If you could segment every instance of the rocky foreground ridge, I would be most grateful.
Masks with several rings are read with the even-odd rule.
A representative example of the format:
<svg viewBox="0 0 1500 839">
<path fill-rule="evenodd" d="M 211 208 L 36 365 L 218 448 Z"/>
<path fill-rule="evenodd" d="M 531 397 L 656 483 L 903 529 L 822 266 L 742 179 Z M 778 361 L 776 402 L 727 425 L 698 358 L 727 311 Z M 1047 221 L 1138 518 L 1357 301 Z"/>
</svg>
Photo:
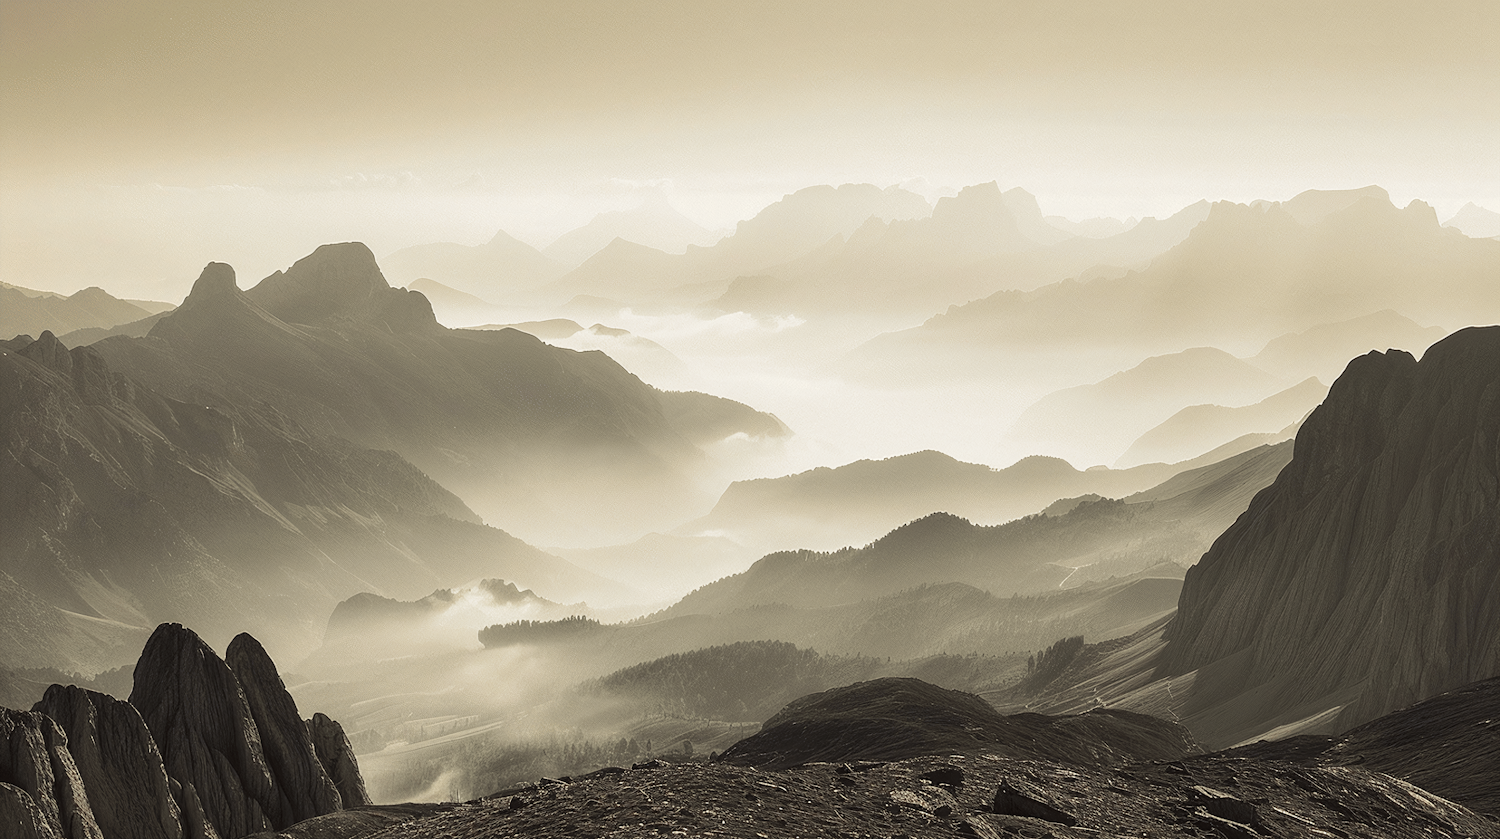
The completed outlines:
<svg viewBox="0 0 1500 839">
<path fill-rule="evenodd" d="M 148 641 L 134 672 L 134 687 L 129 702 L 72 686 L 53 685 L 30 712 L 0 708 L 0 834 L 9 839 L 234 839 L 370 803 L 349 744 L 337 723 L 320 714 L 304 722 L 269 656 L 254 637 L 241 633 L 231 644 L 223 660 L 193 632 L 176 624 L 161 624 Z"/>
<path fill-rule="evenodd" d="M 1185 729 L 1172 722 L 1110 712 L 1064 717 L 1029 715 L 1001 718 L 976 697 L 907 679 L 881 679 L 798 699 L 716 762 L 668 764 L 658 760 L 566 778 L 546 778 L 463 804 L 378 806 L 322 816 L 278 833 L 279 839 L 498 839 L 502 837 L 908 837 L 1345 837 L 1500 837 L 1500 815 L 1481 789 L 1500 743 L 1500 721 L 1489 718 L 1500 696 L 1500 678 L 1424 703 L 1338 738 L 1301 739 L 1209 754 L 1199 753 Z M 786 752 L 754 745 L 790 725 L 799 728 L 798 746 L 811 755 L 840 755 L 834 760 L 788 761 Z M 1110 743 L 1094 753 L 1061 730 L 1072 725 Z M 1469 806 L 1436 794 L 1428 782 L 1451 790 Z M 905 758 L 890 758 L 893 738 L 911 750 Z M 1012 726 L 1003 738 L 996 738 L 995 721 Z M 1451 728 L 1455 720 L 1467 730 L 1460 739 Z M 991 730 L 969 730 L 977 719 Z"/>
</svg>

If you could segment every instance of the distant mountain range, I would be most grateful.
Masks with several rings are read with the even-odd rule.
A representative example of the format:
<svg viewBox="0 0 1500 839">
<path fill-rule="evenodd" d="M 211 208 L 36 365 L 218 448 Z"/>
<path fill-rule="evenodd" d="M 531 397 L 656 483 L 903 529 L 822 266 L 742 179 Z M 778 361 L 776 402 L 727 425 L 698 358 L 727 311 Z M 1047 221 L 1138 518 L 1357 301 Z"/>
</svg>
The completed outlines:
<svg viewBox="0 0 1500 839">
<path fill-rule="evenodd" d="M 986 371 L 1024 375 L 1024 362 L 1044 351 L 1083 353 L 1102 347 L 1156 354 L 1204 344 L 1230 350 L 1259 346 L 1274 337 L 1390 309 L 1422 322 L 1455 325 L 1500 318 L 1500 292 L 1490 280 L 1500 268 L 1500 242 L 1472 239 L 1439 226 L 1431 208 L 1419 201 L 1399 210 L 1379 193 L 1361 191 L 1304 195 L 1283 204 L 1238 205 L 1219 202 L 1186 239 L 1154 259 L 1149 268 L 1122 277 L 1060 282 L 1028 292 L 1006 291 L 949 310 L 914 329 L 880 336 L 855 352 L 844 364 L 852 372 L 879 370 L 887 379 L 900 371 L 942 369 L 971 377 Z M 1124 235 L 1137 235 L 1143 223 Z"/>
<path fill-rule="evenodd" d="M 1024 410 L 1008 435 L 1033 450 L 1055 452 L 1071 458 L 1113 460 L 1131 446 L 1134 441 L 1187 406 L 1208 404 L 1234 406 L 1253 404 L 1284 388 L 1284 381 L 1219 349 L 1200 347 L 1146 359 L 1134 367 L 1094 383 L 1053 392 Z M 1186 451 L 1186 457 L 1192 457 L 1238 435 L 1231 435 L 1205 446 L 1202 451 Z M 1277 430 L 1287 423 L 1278 423 L 1255 431 Z"/>
<path fill-rule="evenodd" d="M 680 532 L 724 534 L 762 553 L 800 548 L 831 550 L 847 545 L 865 545 L 900 525 L 939 510 L 984 524 L 998 524 L 1042 511 L 1059 499 L 1086 495 L 1120 497 L 1150 488 L 1183 471 L 1191 470 L 1255 447 L 1253 443 L 1237 451 L 1220 451 L 1213 460 L 1194 460 L 1170 465 L 1157 463 L 1126 470 L 1098 468 L 1081 471 L 1059 458 L 1031 456 L 1003 469 L 959 461 L 940 452 L 924 451 L 877 461 L 863 460 L 837 467 L 822 467 L 788 476 L 735 482 L 725 491 L 709 514 L 679 528 Z"/>
<path fill-rule="evenodd" d="M 182 305 L 159 319 L 145 338 L 118 336 L 70 350 L 51 334 L 8 341 L 0 355 L 3 526 L 0 530 L 0 583 L 10 604 L 0 629 L 0 661 L 94 672 L 119 662 L 157 621 L 190 619 L 214 639 L 252 626 L 276 649 L 305 651 L 332 603 L 362 590 L 404 598 L 480 577 L 505 577 L 566 602 L 622 596 L 623 588 L 480 523 L 480 516 L 435 478 L 488 502 L 491 515 L 547 534 L 550 511 L 562 504 L 569 537 L 579 516 L 605 533 L 639 534 L 651 520 L 674 524 L 686 516 L 671 506 L 693 498 L 692 470 L 702 461 L 697 445 L 736 433 L 787 433 L 779 421 L 728 399 L 651 389 L 602 354 L 555 349 L 519 332 L 453 332 L 438 325 L 423 295 L 387 286 L 368 248 L 353 244 L 326 247 L 247 291 L 238 290 L 231 267 L 209 264 Z"/>
<path fill-rule="evenodd" d="M 1115 464 L 1118 469 L 1143 463 L 1173 462 L 1187 459 L 1248 435 L 1273 434 L 1284 439 L 1292 438 L 1302 419 L 1326 396 L 1328 388 L 1313 377 L 1251 405 L 1229 407 L 1213 404 L 1192 405 L 1179 411 L 1135 440 Z"/>
<path fill-rule="evenodd" d="M 617 238 L 669 253 L 682 253 L 690 246 L 709 247 L 722 237 L 702 227 L 677 211 L 665 196 L 657 192 L 635 209 L 600 213 L 584 226 L 564 234 L 541 250 L 544 255 L 571 269 L 581 264 Z"/>
<path fill-rule="evenodd" d="M 980 526 L 948 513 L 934 513 L 900 527 L 864 547 L 828 552 L 788 551 L 767 555 L 745 571 L 698 589 L 662 613 L 666 616 L 725 613 L 758 605 L 825 606 L 871 599 L 929 583 L 954 582 L 975 586 L 1000 597 L 1053 591 L 1072 582 L 1135 574 L 1162 564 L 1190 565 L 1261 488 L 1269 484 L 1290 456 L 1289 443 L 1265 447 L 1173 477 L 1152 493 L 1125 500 L 1089 499 L 1058 515 L 1033 515 L 1001 525 Z"/>
<path fill-rule="evenodd" d="M 462 502 L 397 455 L 310 433 L 292 418 L 264 403 L 232 404 L 219 399 L 182 402 L 116 370 L 93 347 L 67 349 L 49 333 L 0 352 L 0 388 L 5 394 L 1 501 L 8 512 L 0 536 L 0 581 L 9 604 L 0 636 L 0 659 L 15 665 L 60 667 L 91 672 L 128 660 L 154 624 L 169 619 L 191 619 L 219 641 L 251 626 L 277 649 L 306 652 L 320 629 L 318 617 L 343 596 L 370 589 L 409 596 L 447 581 L 501 574 L 565 594 L 608 591 L 613 585 L 482 524 Z"/>
<path fill-rule="evenodd" d="M 1458 213 L 1447 221 L 1444 226 L 1456 229 L 1473 238 L 1500 238 L 1500 213 L 1479 206 L 1471 202 L 1460 209 Z"/>
<path fill-rule="evenodd" d="M 98 287 L 89 287 L 68 296 L 32 290 L 0 282 L 0 337 L 8 338 L 20 335 L 38 336 L 44 330 L 59 335 L 85 329 L 105 329 L 147 317 L 172 308 L 169 304 L 146 301 L 130 301 L 117 299 Z"/>
<path fill-rule="evenodd" d="M 432 243 L 405 248 L 387 255 L 380 261 L 393 283 L 403 286 L 420 279 L 428 279 L 493 303 L 511 303 L 530 300 L 529 292 L 563 274 L 567 268 L 500 230 L 486 243 L 474 247 L 450 243 Z"/>
</svg>

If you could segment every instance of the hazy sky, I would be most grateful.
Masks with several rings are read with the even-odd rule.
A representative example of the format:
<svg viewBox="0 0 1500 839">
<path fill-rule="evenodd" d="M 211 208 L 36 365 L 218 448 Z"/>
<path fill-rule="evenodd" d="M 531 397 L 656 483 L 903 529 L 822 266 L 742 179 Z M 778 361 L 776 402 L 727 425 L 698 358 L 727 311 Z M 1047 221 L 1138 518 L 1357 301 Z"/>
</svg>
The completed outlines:
<svg viewBox="0 0 1500 839">
<path fill-rule="evenodd" d="M 1446 219 L 1467 200 L 1500 210 L 1500 4 L 1327 2 L 1009 2 L 922 4 L 907 2 L 378 2 L 119 2 L 0 0 L 0 280 L 67 291 L 93 283 L 141 294 L 178 295 L 210 258 L 235 263 L 246 283 L 333 239 L 364 239 L 379 253 L 426 240 L 482 241 L 502 227 L 538 245 L 600 210 L 627 206 L 642 187 L 665 189 L 678 207 L 709 227 L 727 227 L 785 193 L 818 182 L 908 183 L 925 193 L 990 180 L 1036 192 L 1046 212 L 1071 216 L 1167 214 L 1199 198 L 1285 198 L 1302 189 L 1384 185 L 1398 202 L 1423 197 Z"/>
</svg>

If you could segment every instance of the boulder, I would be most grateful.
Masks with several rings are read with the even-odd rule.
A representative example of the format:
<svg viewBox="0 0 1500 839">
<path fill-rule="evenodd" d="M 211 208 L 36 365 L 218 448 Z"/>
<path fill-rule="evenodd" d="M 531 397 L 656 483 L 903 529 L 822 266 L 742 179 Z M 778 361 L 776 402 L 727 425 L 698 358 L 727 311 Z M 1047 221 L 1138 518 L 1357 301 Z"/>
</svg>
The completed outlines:
<svg viewBox="0 0 1500 839">
<path fill-rule="evenodd" d="M 1055 806 L 1045 792 L 1035 785 L 1024 781 L 1013 779 L 1000 782 L 992 803 L 992 812 L 997 814 L 1030 817 L 1071 826 L 1076 825 L 1077 818 Z"/>
</svg>

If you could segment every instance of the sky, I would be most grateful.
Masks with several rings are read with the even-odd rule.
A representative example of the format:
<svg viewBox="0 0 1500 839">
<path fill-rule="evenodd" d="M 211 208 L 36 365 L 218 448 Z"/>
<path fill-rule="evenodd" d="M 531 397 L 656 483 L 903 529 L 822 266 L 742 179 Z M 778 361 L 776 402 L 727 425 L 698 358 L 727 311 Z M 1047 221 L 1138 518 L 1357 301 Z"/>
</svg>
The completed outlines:
<svg viewBox="0 0 1500 839">
<path fill-rule="evenodd" d="M 758 2 L 391 2 L 384 0 L 242 3 L 0 0 L 0 281 L 65 292 L 96 284 L 123 295 L 178 300 L 206 261 L 229 261 L 247 284 L 329 241 L 364 240 L 379 254 L 426 241 L 483 242 L 501 228 L 539 247 L 600 211 L 628 207 L 649 190 L 665 192 L 680 210 L 709 228 L 728 228 L 788 192 L 817 183 L 904 184 L 933 198 L 959 186 L 993 180 L 1036 193 L 1045 212 L 1069 217 L 1166 215 L 1198 199 L 1285 199 L 1304 189 L 1385 186 L 1399 204 L 1420 197 L 1448 218 L 1468 201 L 1500 211 L 1500 5 L 1486 2 L 957 2 Z"/>
</svg>

